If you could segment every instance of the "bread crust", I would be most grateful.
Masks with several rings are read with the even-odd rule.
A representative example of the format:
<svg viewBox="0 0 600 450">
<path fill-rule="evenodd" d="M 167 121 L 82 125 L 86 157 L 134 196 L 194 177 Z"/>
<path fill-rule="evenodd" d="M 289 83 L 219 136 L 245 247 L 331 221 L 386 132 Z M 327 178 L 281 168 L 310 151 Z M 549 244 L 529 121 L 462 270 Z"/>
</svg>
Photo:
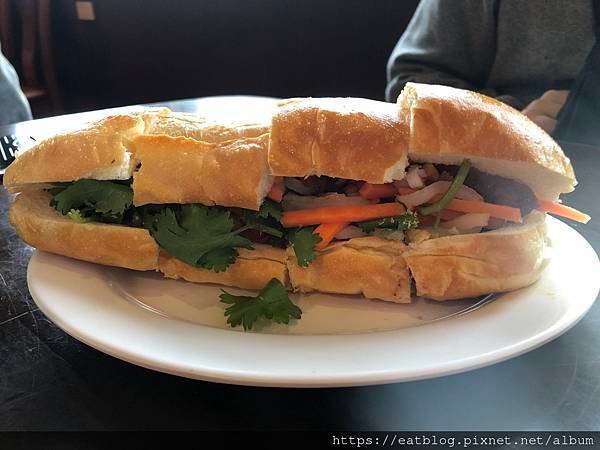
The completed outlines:
<svg viewBox="0 0 600 450">
<path fill-rule="evenodd" d="M 272 182 L 267 163 L 268 135 L 216 143 L 208 143 L 184 137 L 172 137 L 164 135 L 143 135 L 132 139 L 130 146 L 134 159 L 141 164 L 139 168 L 133 175 L 134 205 L 141 205 L 151 203 L 159 204 L 168 203 L 198 203 L 258 210 Z"/>
<path fill-rule="evenodd" d="M 140 161 L 135 156 L 134 142 L 140 142 L 158 146 L 161 151 L 143 148 L 147 161 L 135 200 L 136 204 L 177 202 L 180 197 L 182 203 L 195 202 L 257 209 L 271 184 L 267 160 L 268 135 L 271 121 L 253 122 L 230 121 L 219 122 L 191 114 L 175 113 L 166 108 L 150 108 L 144 111 L 107 117 L 80 130 L 61 134 L 41 142 L 29 150 L 21 153 L 9 167 L 4 177 L 4 185 L 13 191 L 43 188 L 44 184 L 89 178 L 96 179 L 129 179 Z M 201 189 L 192 186 L 193 180 L 201 177 L 213 192 L 204 196 Z M 151 184 L 162 185 L 168 184 L 168 188 L 153 192 Z M 201 172 L 204 168 L 216 179 L 215 183 L 209 182 L 207 176 Z M 216 149 L 205 165 L 203 155 L 212 149 Z M 168 162 L 152 155 L 161 156 L 168 152 Z M 170 168 L 168 172 L 162 171 L 166 166 Z M 171 183 L 176 178 L 179 183 Z M 197 174 L 192 169 L 200 170 Z"/>
<path fill-rule="evenodd" d="M 350 98 L 309 98 L 305 99 L 292 99 L 282 103 L 273 115 L 269 152 L 269 164 L 273 175 L 301 177 L 313 175 L 323 175 L 379 183 L 383 183 L 402 178 L 407 164 L 408 124 L 400 119 L 394 106 L 389 104 L 372 100 Z"/>
<path fill-rule="evenodd" d="M 459 165 L 465 159 L 470 159 L 474 167 L 488 173 L 516 180 L 528 186 L 541 198 L 555 200 L 560 193 L 572 191 L 577 182 L 570 162 L 556 142 L 542 129 L 518 111 L 492 98 L 470 91 L 443 86 L 414 83 L 407 83 L 398 100 L 400 115 L 410 122 L 409 158 L 414 161 Z"/>
<path fill-rule="evenodd" d="M 155 270 L 158 266 L 158 246 L 147 230 L 117 225 L 97 223 L 77 223 L 59 213 L 48 205 L 52 196 L 44 191 L 20 193 L 9 209 L 9 220 L 21 239 L 40 250 L 95 263 L 138 270 Z"/>
<path fill-rule="evenodd" d="M 160 114 L 152 114 L 148 119 L 145 133 L 153 135 L 165 135 L 173 137 L 185 137 L 201 141 L 212 143 L 217 143 L 246 138 L 255 138 L 270 132 L 270 121 L 262 120 L 264 121 L 250 122 L 234 120 L 226 121 L 221 120 L 217 121 L 193 114 L 172 112 Z"/>
<path fill-rule="evenodd" d="M 283 285 L 288 285 L 287 269 L 285 264 L 286 256 L 285 250 L 257 244 L 254 250 L 238 249 L 239 255 L 235 262 L 224 272 L 217 272 L 210 270 L 195 268 L 161 251 L 158 268 L 166 278 L 179 279 L 199 283 L 211 283 L 247 289 L 258 290 L 263 289 L 271 279 L 275 278 L 281 281 Z"/>
<path fill-rule="evenodd" d="M 42 141 L 31 149 L 17 154 L 17 158 L 7 169 L 4 176 L 4 185 L 14 191 L 23 185 L 41 183 L 71 181 L 84 178 L 105 179 L 128 179 L 133 167 L 126 149 L 127 141 L 144 130 L 145 123 L 139 114 L 114 115 L 96 122 L 84 129 L 61 134 Z"/>
<path fill-rule="evenodd" d="M 214 144 L 207 143 L 184 137 L 172 137 L 161 135 L 145 135 L 135 137 L 129 145 L 136 161 L 140 162 L 140 166 L 133 174 L 133 180 L 132 187 L 134 195 L 133 202 L 136 206 L 153 203 L 201 203 L 207 205 L 214 204 L 204 190 L 203 169 L 205 155 L 214 148 Z"/>
<path fill-rule="evenodd" d="M 404 254 L 404 258 L 415 281 L 417 295 L 439 300 L 447 300 L 473 297 L 490 293 L 514 290 L 530 285 L 539 278 L 545 265 L 545 253 L 546 237 L 545 214 L 533 211 L 526 219 L 523 225 L 516 225 L 484 233 L 449 236 L 428 240 L 410 247 Z"/>
<path fill-rule="evenodd" d="M 401 242 L 385 240 L 377 237 L 363 237 L 328 246 L 323 250 L 317 252 L 317 258 L 306 267 L 300 267 L 292 250 L 288 250 L 288 267 L 291 286 L 295 291 L 304 292 L 316 291 L 340 294 L 353 294 L 363 295 L 368 298 L 377 299 L 400 303 L 409 303 L 411 299 L 411 279 L 402 255 L 407 246 Z"/>
</svg>

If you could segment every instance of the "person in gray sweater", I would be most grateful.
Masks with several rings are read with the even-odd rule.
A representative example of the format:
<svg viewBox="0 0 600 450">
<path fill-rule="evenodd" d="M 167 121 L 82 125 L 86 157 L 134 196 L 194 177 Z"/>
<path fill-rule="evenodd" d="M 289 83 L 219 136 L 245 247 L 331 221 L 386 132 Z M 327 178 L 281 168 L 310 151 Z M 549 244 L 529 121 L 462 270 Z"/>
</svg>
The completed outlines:
<svg viewBox="0 0 600 450">
<path fill-rule="evenodd" d="M 30 107 L 25 96 L 21 90 L 18 77 L 15 70 L 8 60 L 2 54 L 0 48 L 0 125 L 4 125 L 21 121 L 28 120 L 32 118 Z"/>
<path fill-rule="evenodd" d="M 409 81 L 447 85 L 481 92 L 494 97 L 522 111 L 550 133 L 556 124 L 556 118 L 567 97 L 569 88 L 581 69 L 594 43 L 594 18 L 592 0 L 475 0 L 421 0 L 411 21 L 390 56 L 387 69 L 388 80 L 386 95 L 387 101 L 395 101 L 403 87 Z"/>
</svg>

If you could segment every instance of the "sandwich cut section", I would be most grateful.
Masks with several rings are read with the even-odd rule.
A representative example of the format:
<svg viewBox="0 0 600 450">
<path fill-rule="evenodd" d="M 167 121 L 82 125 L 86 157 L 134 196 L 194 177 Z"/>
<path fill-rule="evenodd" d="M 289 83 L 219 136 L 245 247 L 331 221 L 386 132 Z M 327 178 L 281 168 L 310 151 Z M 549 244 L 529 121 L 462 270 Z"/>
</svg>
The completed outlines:
<svg viewBox="0 0 600 450">
<path fill-rule="evenodd" d="M 554 142 L 519 113 L 477 94 L 448 88 L 409 84 L 396 105 L 359 98 L 287 99 L 275 109 L 271 123 L 222 123 L 161 109 L 103 120 L 81 131 L 38 146 L 20 157 L 7 173 L 8 187 L 21 192 L 11 211 L 11 221 L 22 238 L 42 249 L 99 263 L 144 270 L 159 270 L 168 278 L 262 290 L 274 280 L 291 291 L 349 294 L 401 303 L 410 303 L 413 279 L 417 295 L 443 301 L 515 289 L 533 283 L 543 270 L 545 238 L 542 199 L 551 203 L 559 193 L 574 189 L 575 179 L 569 161 Z M 62 161 L 74 160 L 74 168 L 47 176 L 29 166 L 48 159 L 57 147 Z M 96 233 L 94 245 L 107 247 L 86 259 L 83 251 L 71 249 L 80 235 Z M 100 163 L 96 172 L 77 146 L 95 147 Z M 106 162 L 115 151 L 123 154 L 106 180 Z M 117 238 L 140 248 L 124 247 L 122 259 L 115 257 Z M 65 244 L 47 243 L 54 238 Z"/>
</svg>

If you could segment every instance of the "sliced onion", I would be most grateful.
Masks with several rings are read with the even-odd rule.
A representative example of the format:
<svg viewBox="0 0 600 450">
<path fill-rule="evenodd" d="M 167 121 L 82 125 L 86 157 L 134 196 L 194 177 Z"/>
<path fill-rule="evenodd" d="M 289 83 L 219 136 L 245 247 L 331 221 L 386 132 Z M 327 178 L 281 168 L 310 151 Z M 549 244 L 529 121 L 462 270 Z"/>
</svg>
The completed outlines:
<svg viewBox="0 0 600 450">
<path fill-rule="evenodd" d="M 288 211 L 313 208 L 321 207 L 344 206 L 355 206 L 371 204 L 372 202 L 359 196 L 348 196 L 344 194 L 330 193 L 323 196 L 304 196 L 288 193 L 283 197 L 282 204 L 283 211 Z"/>
<path fill-rule="evenodd" d="M 467 186 L 463 185 L 459 190 L 456 195 L 455 198 L 466 200 L 483 201 L 483 198 L 478 192 L 471 188 Z"/>
<path fill-rule="evenodd" d="M 406 179 L 410 188 L 419 189 L 425 187 L 422 174 L 427 175 L 419 166 L 409 166 L 406 176 Z"/>
<path fill-rule="evenodd" d="M 448 221 L 442 222 L 441 225 L 445 228 L 455 228 L 461 231 L 471 230 L 477 228 L 486 227 L 488 224 L 490 216 L 489 214 L 481 213 L 467 213 L 456 218 Z"/>
<path fill-rule="evenodd" d="M 446 193 L 451 185 L 451 181 L 437 181 L 413 193 L 404 195 L 400 195 L 396 197 L 397 200 L 404 204 L 407 208 L 412 209 L 427 202 L 436 195 Z M 483 201 L 483 197 L 471 188 L 463 185 L 456 194 L 456 198 L 467 200 Z"/>
<path fill-rule="evenodd" d="M 345 240 L 360 237 L 367 236 L 358 226 L 349 225 L 343 229 L 335 235 L 335 239 L 341 240 Z"/>
<path fill-rule="evenodd" d="M 427 203 L 430 199 L 436 195 L 445 193 L 448 190 L 451 183 L 447 181 L 438 181 L 427 186 L 411 194 L 400 195 L 396 197 L 397 200 L 404 204 L 407 208 L 412 209 L 417 206 Z"/>
</svg>

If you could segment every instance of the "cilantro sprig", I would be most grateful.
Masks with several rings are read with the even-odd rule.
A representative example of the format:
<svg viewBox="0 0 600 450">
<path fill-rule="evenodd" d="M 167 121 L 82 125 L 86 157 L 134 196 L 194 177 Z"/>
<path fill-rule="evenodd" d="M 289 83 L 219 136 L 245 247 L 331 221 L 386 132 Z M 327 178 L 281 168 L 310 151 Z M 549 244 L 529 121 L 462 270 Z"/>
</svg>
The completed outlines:
<svg viewBox="0 0 600 450">
<path fill-rule="evenodd" d="M 115 223 L 121 223 L 125 212 L 132 206 L 133 198 L 133 191 L 129 185 L 114 182 L 83 179 L 66 186 L 61 186 L 49 190 L 53 196 L 50 205 L 64 215 L 68 215 L 75 221 L 92 221 Z"/>
<path fill-rule="evenodd" d="M 437 214 L 436 220 L 434 226 L 436 230 L 440 222 L 441 212 L 456 195 L 465 181 L 471 167 L 471 162 L 466 158 L 462 163 L 450 186 L 444 195 L 436 202 L 430 205 L 420 207 L 419 212 L 424 215 Z"/>
<path fill-rule="evenodd" d="M 223 290 L 220 296 L 221 302 L 229 305 L 225 310 L 225 315 L 227 318 L 227 323 L 232 327 L 242 325 L 245 330 L 250 330 L 254 325 L 261 318 L 274 321 L 274 322 L 288 324 L 291 319 L 300 319 L 303 311 L 291 301 L 285 288 L 278 279 L 274 278 L 254 297 L 250 296 L 239 296 L 233 295 Z"/>
<path fill-rule="evenodd" d="M 289 230 L 287 236 L 289 241 L 293 248 L 299 266 L 306 267 L 316 258 L 315 249 L 316 245 L 323 239 L 317 234 L 313 233 L 314 228 L 311 227 L 302 228 Z"/>
<path fill-rule="evenodd" d="M 144 219 L 144 225 L 148 224 L 151 234 L 160 246 L 173 256 L 188 264 L 198 268 L 207 269 L 212 269 L 217 272 L 225 271 L 236 259 L 239 254 L 235 247 L 253 249 L 251 241 L 239 235 L 246 227 L 233 231 L 234 222 L 229 211 L 222 208 L 192 204 L 182 206 L 178 215 L 173 207 L 165 207 L 156 214 Z"/>
<path fill-rule="evenodd" d="M 241 220 L 248 229 L 253 229 L 272 236 L 276 238 L 283 238 L 285 232 L 283 227 L 280 222 L 282 211 L 281 205 L 269 199 L 265 199 L 260 207 L 259 211 L 255 211 L 244 209 L 241 214 Z"/>
</svg>

